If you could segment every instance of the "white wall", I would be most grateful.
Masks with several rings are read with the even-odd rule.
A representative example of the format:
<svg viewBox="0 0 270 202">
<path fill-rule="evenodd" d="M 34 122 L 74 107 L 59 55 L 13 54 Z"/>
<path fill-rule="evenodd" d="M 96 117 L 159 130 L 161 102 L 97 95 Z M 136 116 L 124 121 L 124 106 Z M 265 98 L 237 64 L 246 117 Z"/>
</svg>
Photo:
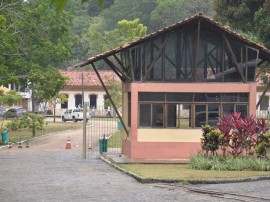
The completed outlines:
<svg viewBox="0 0 270 202">
<path fill-rule="evenodd" d="M 106 94 L 105 91 L 84 91 L 84 101 L 90 103 L 90 95 L 94 94 L 97 95 L 97 107 L 103 109 L 104 107 L 104 95 Z M 75 96 L 76 94 L 80 94 L 83 92 L 79 91 L 60 91 L 60 93 L 69 95 L 68 96 L 68 108 L 75 108 Z M 59 115 L 65 111 L 65 109 L 61 109 L 61 104 L 57 104 L 56 107 L 56 115 Z"/>
</svg>

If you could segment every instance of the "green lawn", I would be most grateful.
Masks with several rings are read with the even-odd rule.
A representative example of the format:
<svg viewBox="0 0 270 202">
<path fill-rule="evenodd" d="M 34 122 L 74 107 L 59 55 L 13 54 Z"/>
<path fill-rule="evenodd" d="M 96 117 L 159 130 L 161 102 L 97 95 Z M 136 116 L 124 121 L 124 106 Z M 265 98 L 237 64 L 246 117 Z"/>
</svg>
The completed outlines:
<svg viewBox="0 0 270 202">
<path fill-rule="evenodd" d="M 112 135 L 108 142 L 108 148 L 121 148 L 122 146 L 122 142 L 121 133 L 122 132 L 118 131 Z"/>
<path fill-rule="evenodd" d="M 191 169 L 188 164 L 116 164 L 125 170 L 135 174 L 140 177 L 144 179 L 158 179 L 177 180 L 181 180 L 185 181 L 192 180 L 222 180 L 237 179 L 254 177 L 261 176 L 270 176 L 270 172 L 254 171 L 218 171 L 208 170 L 210 171 L 195 170 Z"/>
<path fill-rule="evenodd" d="M 46 125 L 44 126 L 44 130 L 40 131 L 36 131 L 36 137 L 52 133 L 61 131 L 68 130 L 78 129 L 83 127 L 83 123 L 81 122 L 75 122 L 77 123 L 69 122 L 46 122 L 45 120 Z M 16 142 L 32 138 L 32 131 L 28 129 L 23 129 L 25 130 L 12 131 L 8 131 L 8 137 L 11 142 Z M 7 122 L 5 119 L 4 124 L 10 121 L 8 120 Z M 2 143 L 2 139 L 1 137 L 0 146 Z"/>
</svg>

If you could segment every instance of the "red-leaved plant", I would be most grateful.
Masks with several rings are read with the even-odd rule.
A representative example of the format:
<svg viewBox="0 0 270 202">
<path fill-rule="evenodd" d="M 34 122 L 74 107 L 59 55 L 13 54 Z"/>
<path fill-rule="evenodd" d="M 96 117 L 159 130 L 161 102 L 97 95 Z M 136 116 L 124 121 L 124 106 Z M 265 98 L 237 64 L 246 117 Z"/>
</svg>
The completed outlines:
<svg viewBox="0 0 270 202">
<path fill-rule="evenodd" d="M 254 116 L 250 115 L 245 117 L 241 117 L 241 112 L 237 112 L 230 115 L 223 115 L 219 117 L 219 121 L 216 127 L 219 129 L 223 136 L 220 142 L 220 148 L 223 154 L 229 153 L 235 157 L 243 154 L 248 155 L 254 155 L 256 152 L 259 156 L 265 154 L 266 148 L 269 144 L 269 139 L 268 135 L 264 135 L 269 131 L 269 122 L 263 119 L 261 120 L 256 120 Z"/>
</svg>

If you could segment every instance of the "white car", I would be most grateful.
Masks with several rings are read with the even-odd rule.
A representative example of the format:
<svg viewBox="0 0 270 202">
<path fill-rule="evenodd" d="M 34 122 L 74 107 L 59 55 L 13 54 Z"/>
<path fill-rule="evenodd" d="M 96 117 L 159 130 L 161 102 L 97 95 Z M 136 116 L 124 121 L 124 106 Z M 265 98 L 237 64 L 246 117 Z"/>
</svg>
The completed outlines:
<svg viewBox="0 0 270 202">
<path fill-rule="evenodd" d="M 63 122 L 70 121 L 76 122 L 78 121 L 82 121 L 83 119 L 83 108 L 75 108 L 73 109 L 68 109 L 63 113 L 61 117 Z M 88 116 L 87 119 L 88 121 Z"/>
</svg>

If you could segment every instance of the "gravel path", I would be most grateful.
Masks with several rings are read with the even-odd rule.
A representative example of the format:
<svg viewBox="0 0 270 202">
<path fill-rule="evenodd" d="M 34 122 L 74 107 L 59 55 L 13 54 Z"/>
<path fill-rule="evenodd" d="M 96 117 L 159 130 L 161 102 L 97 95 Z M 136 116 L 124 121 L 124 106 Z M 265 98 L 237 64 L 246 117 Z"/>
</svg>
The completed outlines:
<svg viewBox="0 0 270 202">
<path fill-rule="evenodd" d="M 207 194 L 203 194 L 191 192 L 180 186 L 164 186 L 161 184 L 141 184 L 131 177 L 124 174 L 98 159 L 82 159 L 82 152 L 80 147 L 75 149 L 67 150 L 64 149 L 67 136 L 74 140 L 81 141 L 81 130 L 63 132 L 53 135 L 35 139 L 30 142 L 30 148 L 18 149 L 16 146 L 11 149 L 4 148 L 0 149 L 0 194 L 2 202 L 25 201 L 25 202 L 46 201 L 74 201 L 78 202 L 83 201 L 179 201 L 227 201 L 238 201 L 231 199 L 220 199 Z M 190 186 L 197 188 L 220 190 L 225 190 L 238 193 L 249 193 L 261 196 L 269 196 L 270 181 L 256 181 L 258 182 L 224 184 L 220 185 L 202 185 Z"/>
</svg>

